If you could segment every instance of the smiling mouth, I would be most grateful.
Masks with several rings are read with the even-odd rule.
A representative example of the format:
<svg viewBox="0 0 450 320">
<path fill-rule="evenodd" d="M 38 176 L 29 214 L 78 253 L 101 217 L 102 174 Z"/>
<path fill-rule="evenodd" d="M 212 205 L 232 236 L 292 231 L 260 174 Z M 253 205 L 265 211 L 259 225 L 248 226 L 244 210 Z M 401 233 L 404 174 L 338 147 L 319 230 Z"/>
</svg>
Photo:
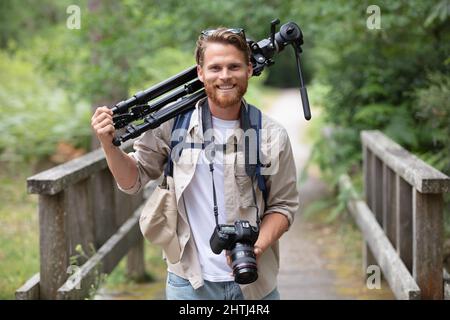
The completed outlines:
<svg viewBox="0 0 450 320">
<path fill-rule="evenodd" d="M 218 90 L 226 92 L 226 91 L 230 91 L 237 85 L 218 85 L 220 86 L 216 86 L 216 87 Z"/>
</svg>

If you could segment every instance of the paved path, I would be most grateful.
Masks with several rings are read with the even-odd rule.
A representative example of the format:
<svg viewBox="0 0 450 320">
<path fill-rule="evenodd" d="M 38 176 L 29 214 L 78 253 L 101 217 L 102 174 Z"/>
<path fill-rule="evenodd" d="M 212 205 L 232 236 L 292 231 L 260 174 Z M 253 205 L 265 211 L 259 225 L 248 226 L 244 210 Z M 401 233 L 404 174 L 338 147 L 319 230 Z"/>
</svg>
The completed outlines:
<svg viewBox="0 0 450 320">
<path fill-rule="evenodd" d="M 280 240 L 280 250 L 281 262 L 279 278 L 279 290 L 283 299 L 338 299 L 337 295 L 333 292 L 332 287 L 334 280 L 333 274 L 326 270 L 324 260 L 320 255 L 319 250 L 313 241 L 307 239 L 306 234 L 307 230 L 302 217 L 302 209 L 310 202 L 326 193 L 326 188 L 317 180 L 308 180 L 306 185 L 302 185 L 300 189 L 301 199 L 301 207 L 291 228 Z M 266 113 L 279 122 L 285 127 L 289 135 L 295 160 L 298 176 L 306 165 L 311 151 L 305 132 L 310 122 L 304 119 L 299 92 L 295 90 L 285 90 Z"/>
</svg>

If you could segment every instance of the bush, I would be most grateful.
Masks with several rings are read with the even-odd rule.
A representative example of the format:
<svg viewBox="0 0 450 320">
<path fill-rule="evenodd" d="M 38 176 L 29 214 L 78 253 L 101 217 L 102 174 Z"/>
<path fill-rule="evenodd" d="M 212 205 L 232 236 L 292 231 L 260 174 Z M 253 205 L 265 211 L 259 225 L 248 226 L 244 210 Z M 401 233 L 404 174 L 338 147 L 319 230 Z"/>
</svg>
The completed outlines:
<svg viewBox="0 0 450 320">
<path fill-rule="evenodd" d="M 71 104 L 66 93 L 38 72 L 30 62 L 12 55 L 0 52 L 0 133 L 0 160 L 5 161 L 30 161 L 49 156 L 53 153 L 58 142 L 65 141 L 79 147 L 87 148 L 90 137 L 90 127 L 86 124 L 90 122 L 90 110 L 87 104 L 79 103 Z"/>
<path fill-rule="evenodd" d="M 317 158 L 325 171 L 334 169 L 336 162 L 348 172 L 360 161 L 360 157 L 350 156 L 355 153 L 360 154 L 359 131 L 364 130 L 377 129 L 382 131 L 411 152 L 421 155 L 439 169 L 449 174 L 448 160 L 449 156 L 449 111 L 448 76 L 443 76 L 449 72 L 448 53 L 450 49 L 450 35 L 446 30 L 450 23 L 448 14 L 436 15 L 436 8 L 442 6 L 443 1 L 437 3 L 417 1 L 403 2 L 390 2 L 384 1 L 379 4 L 381 11 L 381 30 L 369 30 L 365 25 L 365 20 L 361 18 L 361 14 L 370 3 L 349 4 L 346 11 L 337 11 L 321 46 L 314 49 L 317 57 L 330 57 L 317 67 L 317 73 L 325 84 L 331 88 L 324 105 L 325 121 L 334 129 L 336 134 L 317 144 L 319 151 Z M 353 32 L 341 32 L 349 29 Z"/>
</svg>

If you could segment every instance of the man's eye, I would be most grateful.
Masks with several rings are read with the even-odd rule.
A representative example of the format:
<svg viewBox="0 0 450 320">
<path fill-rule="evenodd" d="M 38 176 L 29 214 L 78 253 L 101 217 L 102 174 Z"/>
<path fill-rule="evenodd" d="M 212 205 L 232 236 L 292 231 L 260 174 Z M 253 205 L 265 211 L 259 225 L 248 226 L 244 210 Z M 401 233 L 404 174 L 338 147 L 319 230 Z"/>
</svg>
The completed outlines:
<svg viewBox="0 0 450 320">
<path fill-rule="evenodd" d="M 218 71 L 221 69 L 217 66 L 213 66 L 209 68 L 211 69 L 210 70 L 214 71 Z"/>
</svg>

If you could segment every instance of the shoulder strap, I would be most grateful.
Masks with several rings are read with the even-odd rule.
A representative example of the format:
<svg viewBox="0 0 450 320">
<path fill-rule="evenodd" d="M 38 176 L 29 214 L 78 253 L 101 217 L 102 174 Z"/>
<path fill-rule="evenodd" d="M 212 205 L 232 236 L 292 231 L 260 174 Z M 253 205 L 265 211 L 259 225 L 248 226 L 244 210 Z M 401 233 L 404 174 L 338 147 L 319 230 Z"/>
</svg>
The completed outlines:
<svg viewBox="0 0 450 320">
<path fill-rule="evenodd" d="M 172 152 L 179 143 L 184 141 L 193 111 L 195 109 L 191 109 L 188 111 L 178 115 L 175 119 L 174 124 L 172 128 L 170 150 L 169 154 L 168 161 L 165 168 L 164 173 L 165 176 L 173 176 L 173 165 Z M 178 148 L 175 150 L 179 149 L 179 153 L 177 157 L 181 156 L 183 148 Z M 174 131 L 175 133 L 178 136 L 174 136 Z M 177 130 L 179 129 L 185 129 L 183 130 Z"/>
<path fill-rule="evenodd" d="M 262 128 L 262 114 L 260 110 L 256 107 L 248 103 L 248 115 L 249 127 L 256 131 L 256 165 L 249 165 L 247 162 L 249 157 L 246 153 L 246 171 L 247 175 L 251 176 L 256 175 L 256 179 L 258 186 L 262 193 L 266 203 L 268 195 L 264 176 L 261 173 L 261 161 L 259 156 L 260 154 L 260 131 Z M 246 148 L 246 152 L 249 150 Z"/>
</svg>

